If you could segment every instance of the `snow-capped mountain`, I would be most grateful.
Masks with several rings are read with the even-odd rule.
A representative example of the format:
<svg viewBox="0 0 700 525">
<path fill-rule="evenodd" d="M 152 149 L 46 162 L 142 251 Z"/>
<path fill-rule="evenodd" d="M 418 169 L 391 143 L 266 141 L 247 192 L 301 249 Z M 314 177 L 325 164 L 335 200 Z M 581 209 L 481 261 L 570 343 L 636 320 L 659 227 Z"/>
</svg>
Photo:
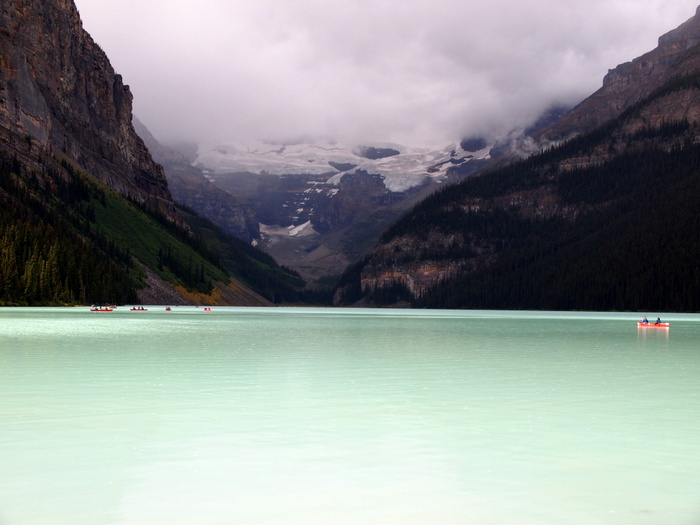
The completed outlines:
<svg viewBox="0 0 700 525">
<path fill-rule="evenodd" d="M 218 144 L 199 144 L 193 164 L 216 186 L 230 193 L 251 209 L 259 224 L 259 236 L 253 242 L 274 256 L 277 261 L 296 270 L 310 283 L 339 273 L 373 246 L 382 231 L 417 202 L 449 180 L 454 181 L 476 172 L 490 162 L 494 144 L 482 139 L 473 139 L 443 147 L 408 147 L 393 143 L 351 146 L 329 141 L 313 141 L 283 144 L 264 142 L 245 142 Z M 449 170 L 455 167 L 460 167 L 460 174 Z"/>
<path fill-rule="evenodd" d="M 214 177 L 226 173 L 248 173 L 278 175 L 327 175 L 329 184 L 338 185 L 345 174 L 359 171 L 381 177 L 387 190 L 391 192 L 402 192 L 427 183 L 426 178 L 438 182 L 445 179 L 448 168 L 476 159 L 488 159 L 492 145 L 481 143 L 478 151 L 467 151 L 459 143 L 440 148 L 413 148 L 391 143 L 376 144 L 371 146 L 352 147 L 334 142 L 301 143 L 293 144 L 276 144 L 261 142 L 247 142 L 230 144 L 204 144 L 199 146 L 198 154 L 194 164 Z"/>
</svg>

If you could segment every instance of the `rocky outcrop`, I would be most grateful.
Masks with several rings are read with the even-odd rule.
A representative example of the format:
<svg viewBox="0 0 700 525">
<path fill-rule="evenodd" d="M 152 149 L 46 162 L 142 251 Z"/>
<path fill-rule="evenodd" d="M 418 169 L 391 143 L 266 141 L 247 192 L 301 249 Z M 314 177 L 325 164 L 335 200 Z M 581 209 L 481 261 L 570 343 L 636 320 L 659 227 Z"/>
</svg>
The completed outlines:
<svg viewBox="0 0 700 525">
<path fill-rule="evenodd" d="M 378 245 L 360 275 L 360 286 L 363 293 L 367 294 L 399 284 L 403 286 L 415 297 L 420 297 L 437 285 L 456 276 L 461 272 L 474 270 L 496 251 L 493 241 L 477 238 L 468 232 L 462 232 L 458 234 L 443 234 L 438 228 L 425 235 L 401 235 Z M 344 291 L 339 291 L 334 300 L 336 305 L 342 304 Z"/>
<path fill-rule="evenodd" d="M 134 130 L 132 123 L 132 93 L 112 67 L 106 55 L 83 28 L 76 6 L 72 0 L 3 0 L 0 9 L 0 125 L 16 136 L 23 136 L 41 145 L 47 152 L 70 159 L 114 189 L 138 202 L 174 218 L 175 211 L 162 167 L 154 162 L 144 143 Z"/>
</svg>

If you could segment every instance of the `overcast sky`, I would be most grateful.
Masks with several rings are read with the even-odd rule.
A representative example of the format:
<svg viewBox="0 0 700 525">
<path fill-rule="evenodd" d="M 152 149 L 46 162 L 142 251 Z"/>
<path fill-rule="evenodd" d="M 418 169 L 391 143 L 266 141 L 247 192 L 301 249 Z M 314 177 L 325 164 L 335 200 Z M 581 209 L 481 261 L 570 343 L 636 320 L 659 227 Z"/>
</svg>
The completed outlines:
<svg viewBox="0 0 700 525">
<path fill-rule="evenodd" d="M 396 142 L 408 145 L 446 145 L 469 135 L 493 133 L 519 125 L 526 125 L 551 103 L 576 103 L 598 89 L 607 70 L 655 48 L 659 37 L 693 16 L 699 0 L 174 0 L 75 0 L 85 28 L 103 48 L 134 94 L 134 112 L 159 140 L 242 141 L 253 139 L 290 141 L 305 137 L 330 138 L 353 143 Z"/>
</svg>

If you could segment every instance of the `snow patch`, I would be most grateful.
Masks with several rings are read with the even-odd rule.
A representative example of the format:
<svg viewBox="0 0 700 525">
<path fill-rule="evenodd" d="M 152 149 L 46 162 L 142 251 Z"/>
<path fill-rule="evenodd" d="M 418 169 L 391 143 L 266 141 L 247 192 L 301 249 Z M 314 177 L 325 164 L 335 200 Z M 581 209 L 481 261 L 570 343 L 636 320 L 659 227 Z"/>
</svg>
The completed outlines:
<svg viewBox="0 0 700 525">
<path fill-rule="evenodd" d="M 311 221 L 307 221 L 299 226 L 294 227 L 292 226 L 288 227 L 290 237 L 303 236 L 307 236 L 311 234 L 315 233 L 312 226 Z"/>
<path fill-rule="evenodd" d="M 284 227 L 277 225 L 267 225 L 260 223 L 259 226 L 261 238 L 282 237 L 304 237 L 316 234 L 317 233 L 313 227 L 310 220 L 298 225 L 292 225 Z"/>
</svg>

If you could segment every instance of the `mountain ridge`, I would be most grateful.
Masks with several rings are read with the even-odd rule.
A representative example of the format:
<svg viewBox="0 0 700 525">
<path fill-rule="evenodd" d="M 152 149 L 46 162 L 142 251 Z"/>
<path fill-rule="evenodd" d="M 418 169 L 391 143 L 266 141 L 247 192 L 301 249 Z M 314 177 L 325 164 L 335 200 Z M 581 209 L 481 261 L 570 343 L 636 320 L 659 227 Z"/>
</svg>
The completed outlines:
<svg viewBox="0 0 700 525">
<path fill-rule="evenodd" d="M 643 55 L 609 70 L 604 78 L 602 87 L 573 108 L 554 124 L 542 130 L 535 135 L 538 139 L 559 140 L 568 138 L 575 134 L 590 131 L 596 127 L 621 114 L 624 110 L 650 95 L 654 89 L 676 77 L 681 76 L 697 71 L 700 66 L 700 5 L 695 15 L 676 28 L 659 37 L 657 47 Z"/>
<path fill-rule="evenodd" d="M 640 244 L 635 229 L 624 230 L 620 225 L 647 215 L 666 229 L 675 221 L 684 226 L 700 222 L 697 209 L 699 173 L 694 167 L 700 134 L 700 72 L 695 41 L 700 35 L 700 22 L 697 16 L 660 39 L 662 49 L 622 66 L 609 75 L 605 86 L 541 134 L 546 142 L 558 136 L 574 137 L 529 158 L 468 179 L 428 197 L 386 231 L 371 254 L 345 272 L 335 293 L 335 304 L 400 304 L 416 306 L 476 308 L 594 309 L 669 308 L 692 312 L 700 308 L 700 271 L 695 263 L 700 247 L 698 241 L 675 231 L 665 239 L 666 255 L 660 258 L 656 243 Z M 657 275 L 674 276 L 675 287 L 662 292 Z M 628 72 L 624 97 L 614 86 L 620 71 Z M 657 82 L 650 82 L 649 71 L 656 69 L 652 59 L 659 58 Z M 643 178 L 655 177 L 662 186 L 653 191 L 651 184 Z M 615 225 L 608 239 L 595 232 Z M 620 247 L 629 248 L 628 263 Z M 587 270 L 582 273 L 576 263 L 585 263 Z M 685 159 L 691 166 L 683 166 L 678 159 Z M 601 115 L 614 115 L 600 123 Z M 658 204 L 649 196 L 658 194 Z"/>
</svg>

